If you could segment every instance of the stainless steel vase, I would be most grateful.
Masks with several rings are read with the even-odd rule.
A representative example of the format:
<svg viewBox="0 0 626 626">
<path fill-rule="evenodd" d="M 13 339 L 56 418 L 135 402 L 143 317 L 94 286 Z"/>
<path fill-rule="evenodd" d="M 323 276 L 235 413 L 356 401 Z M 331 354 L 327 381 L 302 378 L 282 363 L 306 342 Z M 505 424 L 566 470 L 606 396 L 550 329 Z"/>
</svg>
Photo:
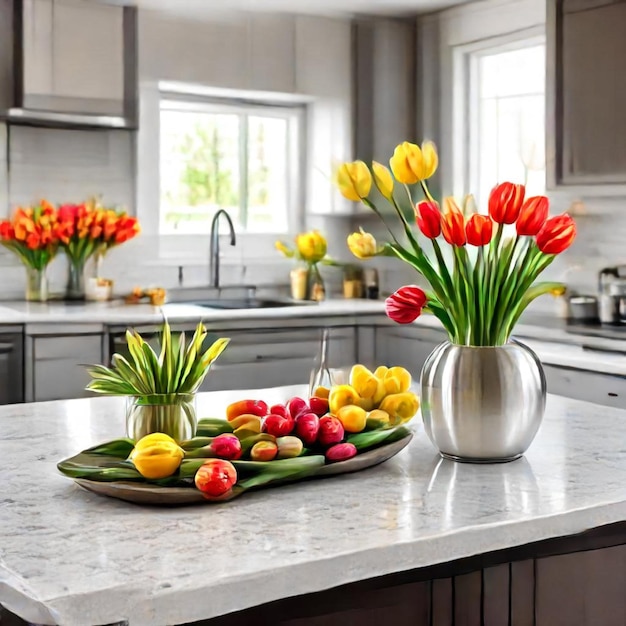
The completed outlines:
<svg viewBox="0 0 626 626">
<path fill-rule="evenodd" d="M 515 342 L 496 347 L 478 347 L 458 346 L 447 342 L 435 348 L 424 365 L 421 376 L 421 410 L 426 433 L 444 457 L 459 461 L 479 463 L 507 462 L 521 457 L 534 439 L 543 418 L 546 395 L 546 381 L 542 366 L 536 355 L 525 345 Z"/>
</svg>

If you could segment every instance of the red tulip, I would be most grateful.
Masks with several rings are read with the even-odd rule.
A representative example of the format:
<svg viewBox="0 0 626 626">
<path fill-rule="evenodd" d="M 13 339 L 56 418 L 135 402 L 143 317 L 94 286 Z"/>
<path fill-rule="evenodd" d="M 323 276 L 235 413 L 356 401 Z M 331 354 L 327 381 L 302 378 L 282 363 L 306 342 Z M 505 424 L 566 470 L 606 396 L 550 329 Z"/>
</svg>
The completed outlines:
<svg viewBox="0 0 626 626">
<path fill-rule="evenodd" d="M 327 450 L 325 455 L 328 462 L 338 462 L 346 460 L 356 456 L 357 450 L 353 443 L 340 443 L 335 445 L 334 445 Z"/>
<path fill-rule="evenodd" d="M 524 201 L 525 189 L 524 185 L 514 184 L 509 182 L 505 182 L 495 187 L 491 192 L 489 199 L 489 214 L 496 223 L 503 224 L 511 224 L 515 222 L 519 215 Z"/>
<path fill-rule="evenodd" d="M 236 460 L 240 458 L 242 453 L 242 447 L 240 441 L 236 435 L 225 433 L 214 438 L 210 445 L 211 450 L 220 458 L 230 460 Z"/>
<path fill-rule="evenodd" d="M 539 250 L 545 254 L 559 254 L 568 248 L 572 243 L 576 235 L 576 226 L 574 220 L 567 214 L 563 214 L 548 219 L 537 235 L 536 242 Z"/>
<path fill-rule="evenodd" d="M 449 244 L 460 247 L 466 244 L 465 223 L 463 214 L 456 203 L 452 198 L 445 199 L 445 209 L 442 218 L 442 231 L 444 238 Z"/>
<path fill-rule="evenodd" d="M 516 223 L 516 228 L 518 235 L 522 235 L 533 236 L 537 235 L 545 223 L 548 217 L 549 205 L 549 199 L 545 196 L 535 196 L 526 199 L 521 209 L 520 214 Z"/>
<path fill-rule="evenodd" d="M 344 437 L 344 428 L 341 421 L 337 417 L 331 416 L 326 416 L 321 418 L 319 422 L 318 441 L 321 445 L 328 446 L 340 443 Z"/>
<path fill-rule="evenodd" d="M 441 225 L 442 217 L 437 202 L 423 201 L 418 204 L 415 209 L 417 225 L 423 234 L 430 239 L 436 239 L 441 233 Z"/>
<path fill-rule="evenodd" d="M 466 231 L 467 241 L 470 245 L 479 246 L 487 245 L 491 241 L 493 229 L 493 222 L 489 216 L 478 214 L 473 214 L 466 223 Z"/>
<path fill-rule="evenodd" d="M 405 324 L 411 323 L 421 314 L 422 308 L 426 305 L 427 297 L 424 291 L 416 286 L 403 286 L 386 299 L 385 303 L 386 313 L 389 318 L 398 323 Z"/>
<path fill-rule="evenodd" d="M 295 434 L 302 440 L 305 445 L 312 445 L 316 441 L 319 429 L 319 423 L 320 421 L 317 415 L 310 413 L 301 413 L 295 420 Z"/>
<path fill-rule="evenodd" d="M 285 416 L 278 414 L 270 414 L 264 419 L 263 426 L 263 431 L 276 437 L 286 436 L 290 434 L 294 427 L 294 419 L 290 416 Z"/>
</svg>

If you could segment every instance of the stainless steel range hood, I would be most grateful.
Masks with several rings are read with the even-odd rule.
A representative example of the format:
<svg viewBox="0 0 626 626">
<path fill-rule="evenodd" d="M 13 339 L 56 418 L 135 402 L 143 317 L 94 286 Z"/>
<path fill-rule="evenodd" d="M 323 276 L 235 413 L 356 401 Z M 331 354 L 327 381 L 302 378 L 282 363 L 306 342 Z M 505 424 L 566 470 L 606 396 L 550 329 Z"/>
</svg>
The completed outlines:
<svg viewBox="0 0 626 626">
<path fill-rule="evenodd" d="M 75 0 L 0 0 L 0 119 L 9 123 L 51 127 L 136 129 L 138 108 L 137 67 L 137 13 L 135 8 Z"/>
</svg>

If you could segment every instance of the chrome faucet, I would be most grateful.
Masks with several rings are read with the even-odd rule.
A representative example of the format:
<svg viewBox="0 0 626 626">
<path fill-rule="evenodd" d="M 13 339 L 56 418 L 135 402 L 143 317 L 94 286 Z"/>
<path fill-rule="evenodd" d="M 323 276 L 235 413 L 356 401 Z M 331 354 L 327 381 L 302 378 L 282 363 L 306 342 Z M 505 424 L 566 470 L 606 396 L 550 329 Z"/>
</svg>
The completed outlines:
<svg viewBox="0 0 626 626">
<path fill-rule="evenodd" d="M 230 231 L 230 245 L 235 247 L 236 241 L 236 237 L 233 223 L 230 216 L 226 210 L 220 209 L 215 214 L 211 222 L 210 241 L 210 262 L 209 266 L 211 286 L 215 288 L 219 288 L 219 267 L 220 263 L 219 254 L 219 218 L 223 214 L 228 223 Z"/>
</svg>

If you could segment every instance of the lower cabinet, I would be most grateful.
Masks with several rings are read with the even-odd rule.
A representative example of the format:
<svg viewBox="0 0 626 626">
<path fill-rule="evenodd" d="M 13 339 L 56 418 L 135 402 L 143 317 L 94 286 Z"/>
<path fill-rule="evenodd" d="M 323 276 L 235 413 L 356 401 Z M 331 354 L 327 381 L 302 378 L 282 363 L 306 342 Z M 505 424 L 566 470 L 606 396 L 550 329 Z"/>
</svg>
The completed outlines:
<svg viewBox="0 0 626 626">
<path fill-rule="evenodd" d="M 431 352 L 447 338 L 443 330 L 429 329 L 414 325 L 393 327 L 380 327 L 376 329 L 376 361 L 377 365 L 396 366 L 401 366 L 405 368 L 411 373 L 414 380 L 418 381 L 424 364 Z"/>
<path fill-rule="evenodd" d="M 626 409 L 626 378 L 546 364 L 543 364 L 546 377 L 548 392 L 554 394 L 607 406 Z"/>
<path fill-rule="evenodd" d="M 85 366 L 103 362 L 103 336 L 101 332 L 92 334 L 44 335 L 28 335 L 26 339 L 26 364 L 25 389 L 26 401 L 43 401 L 76 398 L 93 396 L 84 389 L 90 380 Z"/>
<path fill-rule="evenodd" d="M 222 332 L 212 331 L 213 337 L 226 336 L 231 338 L 230 344 L 212 368 L 201 387 L 201 391 L 237 389 L 255 389 L 296 384 L 308 384 L 312 370 L 316 367 L 316 358 L 319 354 L 322 332 L 321 328 L 230 330 Z M 333 368 L 348 367 L 354 363 L 357 355 L 356 332 L 354 327 L 329 328 L 328 355 L 328 367 Z"/>
</svg>

